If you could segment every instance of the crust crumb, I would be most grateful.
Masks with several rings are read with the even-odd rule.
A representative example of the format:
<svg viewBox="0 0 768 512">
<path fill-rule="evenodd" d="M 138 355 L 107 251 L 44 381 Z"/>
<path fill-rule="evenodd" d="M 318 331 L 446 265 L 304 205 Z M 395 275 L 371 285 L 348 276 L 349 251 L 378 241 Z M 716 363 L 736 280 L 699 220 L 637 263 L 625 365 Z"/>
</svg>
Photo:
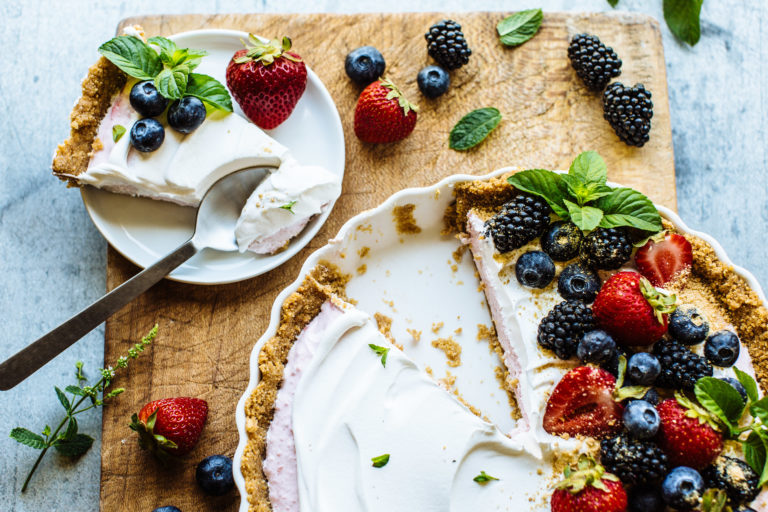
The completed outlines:
<svg viewBox="0 0 768 512">
<path fill-rule="evenodd" d="M 406 330 L 411 336 L 414 342 L 419 342 L 421 338 L 422 332 L 422 331 L 410 328 L 406 329 Z"/>
<path fill-rule="evenodd" d="M 448 361 L 447 362 L 448 366 L 453 367 L 457 367 L 461 365 L 461 357 L 462 347 L 451 337 L 446 338 L 439 338 L 432 341 L 430 345 L 444 352 Z"/>
<path fill-rule="evenodd" d="M 395 206 L 392 212 L 396 227 L 397 232 L 400 234 L 417 234 L 421 232 L 421 228 L 417 224 L 413 214 L 416 205 L 410 203 L 402 206 Z"/>
</svg>

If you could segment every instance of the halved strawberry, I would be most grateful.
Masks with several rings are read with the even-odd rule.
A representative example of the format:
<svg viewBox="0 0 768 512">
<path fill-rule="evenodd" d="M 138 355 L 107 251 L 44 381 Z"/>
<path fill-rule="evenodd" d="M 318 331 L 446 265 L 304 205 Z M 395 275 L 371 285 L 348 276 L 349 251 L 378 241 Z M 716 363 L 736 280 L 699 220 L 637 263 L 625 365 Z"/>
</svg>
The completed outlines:
<svg viewBox="0 0 768 512">
<path fill-rule="evenodd" d="M 543 420 L 543 427 L 548 433 L 555 434 L 581 435 L 599 437 L 617 432 L 622 426 L 623 406 L 614 400 L 613 393 L 616 382 L 616 378 L 604 369 L 590 367 L 578 367 L 569 371 L 556 386 L 548 400 Z"/>
<path fill-rule="evenodd" d="M 635 253 L 635 262 L 639 272 L 655 286 L 660 287 L 671 281 L 681 272 L 691 267 L 692 263 L 692 247 L 686 238 L 679 234 L 667 233 L 663 239 L 656 240 L 651 239 Z"/>
</svg>

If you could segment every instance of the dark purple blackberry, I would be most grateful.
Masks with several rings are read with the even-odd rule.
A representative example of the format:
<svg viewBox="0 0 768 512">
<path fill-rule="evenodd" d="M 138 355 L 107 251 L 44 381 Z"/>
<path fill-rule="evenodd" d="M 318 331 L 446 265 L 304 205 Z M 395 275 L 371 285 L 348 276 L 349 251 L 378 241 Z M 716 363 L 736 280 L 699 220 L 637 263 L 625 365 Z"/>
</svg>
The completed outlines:
<svg viewBox="0 0 768 512">
<path fill-rule="evenodd" d="M 680 389 L 692 391 L 697 380 L 706 376 L 712 376 L 713 372 L 712 365 L 707 362 L 705 358 L 694 353 L 678 342 L 673 340 L 662 339 L 653 346 L 653 354 L 657 356 L 662 368 L 660 373 L 655 382 L 655 386 L 674 389 Z"/>
<path fill-rule="evenodd" d="M 604 89 L 611 79 L 620 75 L 622 63 L 613 49 L 604 45 L 597 36 L 585 34 L 577 34 L 572 39 L 567 52 L 573 68 L 588 88 L 599 92 Z"/>
<path fill-rule="evenodd" d="M 701 473 L 707 488 L 716 488 L 725 490 L 731 500 L 735 503 L 748 503 L 754 500 L 760 491 L 759 483 L 760 477 L 747 463 L 739 459 L 723 455 L 719 455 L 712 464 L 704 469 Z"/>
<path fill-rule="evenodd" d="M 544 348 L 552 350 L 561 359 L 569 359 L 575 354 L 582 337 L 587 332 L 595 329 L 595 323 L 591 308 L 582 302 L 570 300 L 557 304 L 542 320 L 539 325 L 537 338 L 538 344 Z"/>
<path fill-rule="evenodd" d="M 626 484 L 631 485 L 657 482 L 667 473 L 668 465 L 667 457 L 661 448 L 650 440 L 638 440 L 630 438 L 628 434 L 623 433 L 601 441 L 601 464 L 605 467 L 606 471 L 616 475 Z"/>
<path fill-rule="evenodd" d="M 486 233 L 490 235 L 497 250 L 501 253 L 507 252 L 520 247 L 543 234 L 549 225 L 551 208 L 541 197 L 520 194 L 503 205 L 501 211 L 485 223 Z"/>
<path fill-rule="evenodd" d="M 603 103 L 604 117 L 609 123 L 619 138 L 628 145 L 642 147 L 649 139 L 649 134 L 651 127 L 651 119 L 653 115 L 653 104 L 651 100 L 651 93 L 640 83 L 631 88 L 617 82 L 610 85 L 603 94 Z"/>
<path fill-rule="evenodd" d="M 580 259 L 587 266 L 595 269 L 608 270 L 618 269 L 630 259 L 633 247 L 631 240 L 623 228 L 597 228 L 586 236 L 582 242 L 580 249 Z"/>
<path fill-rule="evenodd" d="M 428 45 L 428 52 L 431 57 L 437 61 L 440 65 L 449 70 L 457 69 L 468 63 L 471 50 L 468 46 L 461 29 L 461 25 L 452 20 L 442 20 L 441 22 L 431 26 L 429 30 L 425 35 Z"/>
</svg>

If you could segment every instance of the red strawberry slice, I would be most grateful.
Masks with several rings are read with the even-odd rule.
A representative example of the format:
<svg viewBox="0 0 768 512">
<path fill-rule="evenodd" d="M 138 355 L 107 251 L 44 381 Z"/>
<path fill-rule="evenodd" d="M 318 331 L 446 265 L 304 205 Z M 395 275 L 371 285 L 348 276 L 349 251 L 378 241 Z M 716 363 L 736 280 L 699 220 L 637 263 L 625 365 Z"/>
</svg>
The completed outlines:
<svg viewBox="0 0 768 512">
<path fill-rule="evenodd" d="M 623 407 L 613 399 L 613 395 L 616 379 L 606 370 L 590 367 L 578 367 L 569 371 L 557 385 L 548 400 L 543 420 L 543 427 L 548 433 L 555 434 L 581 435 L 599 437 L 617 432 L 621 428 Z"/>
<path fill-rule="evenodd" d="M 652 239 L 637 251 L 635 258 L 636 265 L 641 274 L 645 277 L 655 286 L 660 287 L 671 281 L 682 272 L 691 267 L 693 258 L 691 245 L 686 238 L 679 234 L 667 233 L 662 240 L 656 241 Z"/>
</svg>

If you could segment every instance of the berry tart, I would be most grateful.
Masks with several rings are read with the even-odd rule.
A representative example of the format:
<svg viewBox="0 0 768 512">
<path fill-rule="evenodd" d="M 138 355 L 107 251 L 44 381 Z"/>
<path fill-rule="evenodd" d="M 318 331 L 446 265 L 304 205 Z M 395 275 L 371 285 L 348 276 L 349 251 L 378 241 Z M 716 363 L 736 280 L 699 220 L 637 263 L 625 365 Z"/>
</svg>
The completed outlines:
<svg viewBox="0 0 768 512">
<path fill-rule="evenodd" d="M 82 84 L 82 94 L 70 115 L 70 138 L 57 148 L 52 165 L 53 173 L 71 186 L 93 186 L 117 193 L 145 197 L 195 207 L 209 186 L 224 175 L 246 167 L 266 166 L 276 168 L 258 187 L 242 211 L 236 234 L 240 250 L 266 254 L 281 250 L 316 215 L 330 207 L 341 193 L 341 179 L 322 167 L 299 165 L 287 148 L 262 131 L 255 123 L 233 111 L 230 95 L 224 85 L 214 78 L 194 71 L 207 54 L 205 50 L 178 47 L 172 38 L 156 37 L 146 39 L 140 26 L 126 28 L 125 34 L 104 43 L 98 50 L 104 56 L 91 67 Z M 245 112 L 254 116 L 254 105 L 249 94 L 261 86 L 260 79 L 278 70 L 288 82 L 283 89 L 263 92 L 259 98 L 270 100 L 270 94 L 279 98 L 280 111 L 261 108 L 259 121 L 268 116 L 268 128 L 273 128 L 289 116 L 306 85 L 306 68 L 298 55 L 288 51 L 290 40 L 264 42 L 252 36 L 247 47 L 234 55 L 226 76 L 237 76 L 237 82 L 228 84 Z M 271 67 L 256 78 L 239 70 L 243 66 L 267 68 L 263 62 L 250 58 L 253 53 L 269 56 Z M 290 94 L 292 103 L 288 109 L 283 93 Z M 284 62 L 290 62 L 289 73 Z"/>
<path fill-rule="evenodd" d="M 670 223 L 640 192 L 607 184 L 604 162 L 594 151 L 577 156 L 569 172 L 523 171 L 483 179 L 457 178 L 429 190 L 438 205 L 447 205 L 445 234 L 452 233 L 469 249 L 494 326 L 507 384 L 518 411 L 513 428 L 501 428 L 455 391 L 447 393 L 417 357 L 418 335 L 405 347 L 392 336 L 389 325 L 347 295 L 353 278 L 345 252 L 372 230 L 369 213 L 359 222 L 350 222 L 336 240 L 307 260 L 303 279 L 282 294 L 269 329 L 254 350 L 252 365 L 259 370 L 238 407 L 242 439 L 235 460 L 235 477 L 244 495 L 242 510 L 266 511 L 343 510 L 655 510 L 765 510 L 768 494 L 762 491 L 766 472 L 763 388 L 768 374 L 765 364 L 768 314 L 760 295 L 704 240 Z M 415 227 L 411 210 L 393 210 L 395 224 Z"/>
</svg>

